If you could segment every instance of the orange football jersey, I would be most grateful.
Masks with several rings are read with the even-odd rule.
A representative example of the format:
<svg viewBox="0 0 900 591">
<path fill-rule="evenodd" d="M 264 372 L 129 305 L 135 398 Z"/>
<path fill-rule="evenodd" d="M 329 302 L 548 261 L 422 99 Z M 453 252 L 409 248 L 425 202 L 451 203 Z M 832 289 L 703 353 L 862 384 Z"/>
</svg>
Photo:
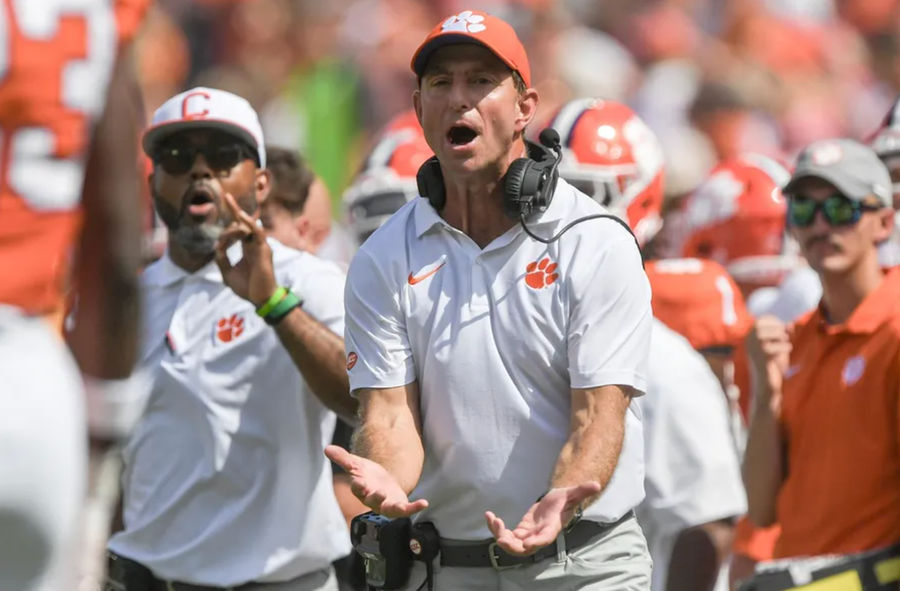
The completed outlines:
<svg viewBox="0 0 900 591">
<path fill-rule="evenodd" d="M 50 4 L 39 0 L 2 0 L 0 11 L 0 187 L 0 298 L 0 303 L 16 306 L 31 314 L 47 314 L 62 304 L 63 287 L 74 238 L 79 225 L 79 209 L 86 157 L 92 126 L 104 107 L 107 89 L 120 41 L 132 37 L 149 0 L 118 0 L 116 4 L 102 0 L 63 1 Z"/>
<path fill-rule="evenodd" d="M 744 337 L 752 324 L 752 319 L 747 311 L 742 295 L 734 281 L 720 264 L 710 260 L 687 258 L 656 260 L 646 264 L 646 271 L 652 290 L 652 305 L 654 316 L 687 339 L 695 349 L 700 350 L 716 347 L 735 347 Z"/>
</svg>

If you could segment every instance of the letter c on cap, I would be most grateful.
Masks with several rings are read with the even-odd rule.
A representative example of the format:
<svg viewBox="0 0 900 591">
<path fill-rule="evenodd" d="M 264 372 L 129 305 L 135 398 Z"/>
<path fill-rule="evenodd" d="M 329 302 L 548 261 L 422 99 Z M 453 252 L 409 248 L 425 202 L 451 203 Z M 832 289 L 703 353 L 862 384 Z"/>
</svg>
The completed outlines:
<svg viewBox="0 0 900 591">
<path fill-rule="evenodd" d="M 207 100 L 211 98 L 208 92 L 201 91 L 196 91 L 185 96 L 182 103 L 182 119 L 193 119 L 206 117 L 209 113 L 209 109 L 204 107 L 202 110 L 191 110 L 189 102 L 193 99 L 198 97 L 202 97 Z"/>
</svg>

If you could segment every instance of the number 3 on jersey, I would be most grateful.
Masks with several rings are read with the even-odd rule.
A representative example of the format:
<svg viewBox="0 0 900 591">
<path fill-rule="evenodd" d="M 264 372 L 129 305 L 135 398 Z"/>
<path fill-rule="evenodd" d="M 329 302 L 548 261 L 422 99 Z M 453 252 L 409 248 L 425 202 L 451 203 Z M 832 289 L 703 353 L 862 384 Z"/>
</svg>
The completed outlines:
<svg viewBox="0 0 900 591">
<path fill-rule="evenodd" d="M 106 94 L 97 90 L 106 88 L 116 51 L 116 28 L 111 2 L 102 0 L 0 0 L 0 147 L 0 202 L 0 214 L 11 206 L 8 199 L 19 196 L 27 208 L 38 211 L 56 211 L 73 209 L 79 203 L 84 170 L 85 151 L 92 123 L 103 107 Z"/>
</svg>

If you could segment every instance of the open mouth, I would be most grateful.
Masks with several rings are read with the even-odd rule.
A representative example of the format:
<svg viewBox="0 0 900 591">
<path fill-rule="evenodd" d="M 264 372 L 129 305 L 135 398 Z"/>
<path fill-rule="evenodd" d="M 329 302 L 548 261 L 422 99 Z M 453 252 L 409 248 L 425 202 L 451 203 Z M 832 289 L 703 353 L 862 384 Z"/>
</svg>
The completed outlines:
<svg viewBox="0 0 900 591">
<path fill-rule="evenodd" d="M 447 139 L 450 144 L 456 146 L 463 146 L 468 144 L 477 137 L 476 131 L 468 127 L 459 125 L 453 125 L 447 133 Z"/>
<path fill-rule="evenodd" d="M 190 215 L 200 217 L 205 217 L 215 209 L 215 197 L 213 192 L 209 189 L 205 187 L 197 187 L 190 192 L 187 210 Z"/>
</svg>

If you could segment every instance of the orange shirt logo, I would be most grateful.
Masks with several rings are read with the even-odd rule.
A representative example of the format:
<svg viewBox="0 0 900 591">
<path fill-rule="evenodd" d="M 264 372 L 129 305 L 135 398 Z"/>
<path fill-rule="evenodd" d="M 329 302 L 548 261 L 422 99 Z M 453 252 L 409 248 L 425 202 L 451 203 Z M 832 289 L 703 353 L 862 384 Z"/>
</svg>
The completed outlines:
<svg viewBox="0 0 900 591">
<path fill-rule="evenodd" d="M 229 317 L 222 318 L 217 322 L 216 329 L 216 336 L 220 342 L 227 343 L 240 336 L 244 330 L 244 318 L 236 314 L 234 314 Z"/>
<path fill-rule="evenodd" d="M 416 276 L 415 277 L 411 271 L 408 277 L 408 281 L 409 285 L 414 285 L 433 275 L 439 271 L 443 267 L 445 263 L 442 263 L 430 271 Z"/>
<path fill-rule="evenodd" d="M 348 371 L 354 367 L 358 360 L 358 355 L 354 352 L 350 352 L 347 357 L 347 361 L 346 366 Z"/>
<path fill-rule="evenodd" d="M 557 264 L 552 262 L 546 257 L 539 261 L 532 262 L 527 265 L 525 279 L 526 284 L 533 289 L 541 289 L 554 283 L 558 279 L 559 274 L 555 272 L 557 269 Z"/>
</svg>

